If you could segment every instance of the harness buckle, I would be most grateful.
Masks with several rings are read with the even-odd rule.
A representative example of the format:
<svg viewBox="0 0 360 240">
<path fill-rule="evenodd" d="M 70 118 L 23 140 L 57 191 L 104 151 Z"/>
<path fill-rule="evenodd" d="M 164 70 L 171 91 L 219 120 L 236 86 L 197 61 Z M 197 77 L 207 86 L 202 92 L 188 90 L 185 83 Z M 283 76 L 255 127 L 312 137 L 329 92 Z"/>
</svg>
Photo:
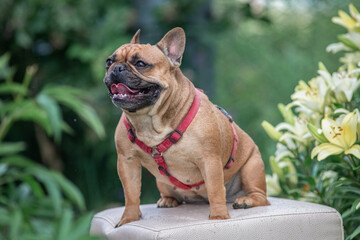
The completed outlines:
<svg viewBox="0 0 360 240">
<path fill-rule="evenodd" d="M 174 144 L 178 141 L 179 141 L 183 134 L 180 130 L 176 129 L 170 134 L 170 136 L 168 138 L 170 141 L 171 142 Z M 176 139 L 172 137 L 175 133 L 176 133 L 180 136 Z"/>
<path fill-rule="evenodd" d="M 151 156 L 154 157 L 155 155 L 159 155 L 162 156 L 163 154 L 163 153 L 158 151 L 155 146 L 154 148 L 153 146 Z"/>
</svg>

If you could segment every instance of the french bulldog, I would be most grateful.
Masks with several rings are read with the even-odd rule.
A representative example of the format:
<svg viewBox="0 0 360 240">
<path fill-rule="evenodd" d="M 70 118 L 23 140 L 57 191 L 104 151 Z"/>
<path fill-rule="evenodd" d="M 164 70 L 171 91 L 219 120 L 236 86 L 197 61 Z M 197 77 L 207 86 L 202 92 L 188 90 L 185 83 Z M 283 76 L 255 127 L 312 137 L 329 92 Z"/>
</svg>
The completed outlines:
<svg viewBox="0 0 360 240">
<path fill-rule="evenodd" d="M 233 202 L 233 208 L 245 208 L 269 205 L 266 196 L 266 188 L 264 166 L 258 147 L 248 135 L 234 123 L 229 115 L 222 109 L 213 104 L 203 92 L 195 88 L 192 82 L 184 76 L 180 68 L 186 40 L 185 31 L 178 27 L 169 31 L 156 45 L 140 44 L 140 29 L 136 32 L 130 43 L 120 46 L 106 61 L 106 71 L 104 82 L 108 89 L 110 98 L 115 106 L 120 108 L 123 112 L 115 132 L 115 141 L 117 153 L 117 171 L 123 186 L 125 197 L 125 210 L 116 227 L 140 219 L 141 170 L 143 166 L 155 176 L 158 189 L 161 196 L 157 203 L 158 207 L 175 207 L 184 202 L 205 201 L 209 203 L 210 209 L 209 219 L 228 219 L 229 215 L 226 203 Z"/>
</svg>

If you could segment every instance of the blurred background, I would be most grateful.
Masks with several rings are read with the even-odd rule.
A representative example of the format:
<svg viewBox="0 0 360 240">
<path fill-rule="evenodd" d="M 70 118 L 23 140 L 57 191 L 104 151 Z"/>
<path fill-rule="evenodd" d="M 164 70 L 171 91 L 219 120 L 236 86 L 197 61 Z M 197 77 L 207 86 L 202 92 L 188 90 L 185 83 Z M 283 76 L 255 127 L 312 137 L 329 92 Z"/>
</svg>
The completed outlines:
<svg viewBox="0 0 360 240">
<path fill-rule="evenodd" d="M 274 151 L 275 143 L 270 140 L 261 126 L 261 121 L 279 122 L 281 117 L 277 109 L 277 103 L 289 103 L 290 95 L 299 80 L 309 80 L 316 74 L 318 62 L 322 61 L 331 72 L 337 69 L 339 56 L 325 52 L 326 45 L 337 41 L 336 36 L 345 31 L 331 22 L 331 17 L 337 15 L 338 9 L 347 9 L 348 0 L 183 0 L 179 1 L 171 0 L 109 0 L 105 1 L 89 0 L 58 0 L 54 1 L 40 0 L 1 0 L 0 5 L 0 55 L 4 56 L 0 62 L 0 75 L 3 86 L 0 90 L 0 103 L 1 129 L 7 120 L 7 105 L 18 102 L 19 98 L 11 98 L 21 90 L 12 89 L 6 92 L 10 85 L 20 83 L 27 88 L 20 99 L 36 99 L 36 104 L 42 106 L 50 123 L 48 131 L 40 121 L 35 119 L 36 111 L 30 113 L 12 124 L 0 138 L 3 150 L 10 142 L 20 142 L 16 153 L 54 173 L 60 173 L 79 190 L 79 196 L 85 200 L 86 210 L 75 210 L 75 216 L 89 210 L 96 211 L 124 203 L 124 196 L 116 170 L 116 152 L 112 136 L 122 111 L 113 106 L 107 95 L 107 91 L 102 81 L 105 71 L 105 59 L 119 46 L 129 42 L 136 29 L 141 29 L 141 42 L 155 44 L 171 28 L 179 26 L 186 30 L 187 44 L 181 68 L 186 76 L 198 87 L 204 89 L 213 102 L 228 110 L 235 120 L 257 143 L 267 167 L 269 155 Z M 154 178 L 144 169 L 143 174 L 142 203 L 155 203 L 159 197 Z M 22 185 L 20 180 L 11 183 L 0 181 L 2 196 L 9 196 Z M 16 208 L 15 197 L 3 197 L 0 201 L 0 213 L 11 201 Z M 8 161 L 7 165 L 0 165 L 0 177 L 5 178 L 12 166 Z M 76 107 L 67 99 L 68 94 L 80 103 Z M 61 195 L 63 202 L 72 197 L 64 191 Z M 45 196 L 51 191 L 39 184 Z M 25 189 L 28 184 L 32 190 L 33 182 L 25 181 Z M 59 120 L 54 119 L 50 113 L 58 114 Z M 3 227 L 4 232 L 11 232 L 8 227 Z M 62 125 L 56 129 L 56 121 Z M 31 78 L 26 84 L 26 77 Z"/>
</svg>

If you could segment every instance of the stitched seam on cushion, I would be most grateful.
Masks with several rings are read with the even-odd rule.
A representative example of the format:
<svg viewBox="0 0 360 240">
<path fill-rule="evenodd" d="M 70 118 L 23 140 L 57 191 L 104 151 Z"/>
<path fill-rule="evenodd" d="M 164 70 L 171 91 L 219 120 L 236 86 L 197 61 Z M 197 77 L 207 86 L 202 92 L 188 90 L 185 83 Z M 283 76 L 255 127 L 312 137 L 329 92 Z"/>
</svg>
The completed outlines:
<svg viewBox="0 0 360 240">
<path fill-rule="evenodd" d="M 113 226 L 115 227 L 115 223 L 113 222 L 108 218 L 100 216 L 94 216 L 93 219 L 100 219 L 104 220 L 109 223 Z"/>
<path fill-rule="evenodd" d="M 240 219 L 218 220 L 208 220 L 211 222 L 205 222 L 192 224 L 180 226 L 166 228 L 160 229 L 156 229 L 149 227 L 141 225 L 130 223 L 132 227 L 133 226 L 139 227 L 156 232 L 166 231 L 169 230 L 185 228 L 191 226 L 210 225 L 210 224 L 219 223 L 228 223 L 237 221 L 257 219 L 274 217 L 291 216 L 291 215 L 295 216 L 300 215 L 305 215 L 324 214 L 329 214 L 329 213 L 333 214 L 335 213 L 338 217 L 339 215 L 336 211 L 333 211 L 329 212 L 319 212 L 307 213 L 287 214 L 281 214 L 268 216 L 252 217 L 244 218 Z"/>
<path fill-rule="evenodd" d="M 341 227 L 342 235 L 342 240 L 344 240 L 344 233 L 343 220 L 341 215 L 337 210 L 336 213 L 338 216 Z"/>
</svg>

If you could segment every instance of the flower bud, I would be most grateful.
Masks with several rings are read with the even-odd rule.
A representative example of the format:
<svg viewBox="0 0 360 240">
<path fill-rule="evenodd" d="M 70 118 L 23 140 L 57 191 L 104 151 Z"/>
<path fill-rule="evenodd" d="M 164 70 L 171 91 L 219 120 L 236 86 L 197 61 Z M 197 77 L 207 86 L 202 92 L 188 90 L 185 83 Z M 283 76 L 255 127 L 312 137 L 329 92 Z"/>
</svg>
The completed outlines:
<svg viewBox="0 0 360 240">
<path fill-rule="evenodd" d="M 298 183 L 298 179 L 296 173 L 296 169 L 293 163 L 290 158 L 286 157 L 281 160 L 286 163 L 287 169 L 287 176 L 288 180 L 291 185 L 296 185 Z"/>
<path fill-rule="evenodd" d="M 273 173 L 275 173 L 278 177 L 281 182 L 285 182 L 286 181 L 285 176 L 283 170 L 279 165 L 277 161 L 276 161 L 274 156 L 271 156 L 269 160 L 271 169 Z"/>
<path fill-rule="evenodd" d="M 261 124 L 264 129 L 270 138 L 277 142 L 279 142 L 279 140 L 282 135 L 282 133 L 276 130 L 274 126 L 272 126 L 269 122 L 265 121 L 263 121 L 262 124 Z"/>
<path fill-rule="evenodd" d="M 294 125 L 294 115 L 291 109 L 286 107 L 285 105 L 280 103 L 279 105 L 278 103 L 278 108 L 282 115 L 285 121 L 286 122 L 292 125 Z"/>
<path fill-rule="evenodd" d="M 322 62 L 319 62 L 318 65 L 319 70 L 323 71 L 328 72 L 328 71 L 325 66 Z"/>
<path fill-rule="evenodd" d="M 323 133 L 319 133 L 318 131 L 319 129 L 315 126 L 309 123 L 308 125 L 307 123 L 307 127 L 312 136 L 316 139 L 315 140 L 321 144 L 321 143 L 325 143 L 329 141 L 326 138 Z"/>
</svg>

